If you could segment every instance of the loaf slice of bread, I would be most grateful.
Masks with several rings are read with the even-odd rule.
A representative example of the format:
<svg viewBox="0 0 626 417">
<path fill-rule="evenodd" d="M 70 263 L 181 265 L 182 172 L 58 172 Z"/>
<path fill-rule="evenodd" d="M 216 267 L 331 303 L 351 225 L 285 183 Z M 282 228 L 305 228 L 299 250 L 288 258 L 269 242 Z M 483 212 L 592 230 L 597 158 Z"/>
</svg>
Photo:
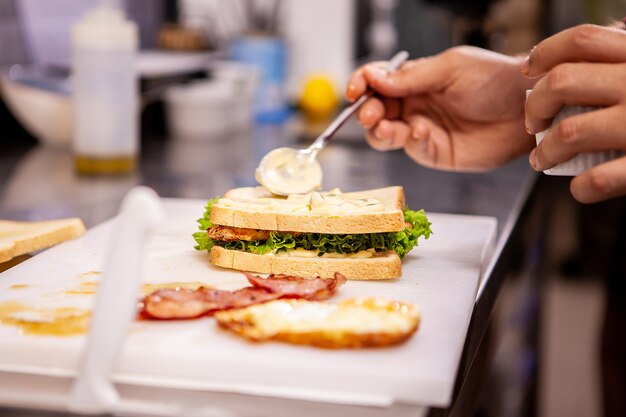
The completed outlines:
<svg viewBox="0 0 626 417">
<path fill-rule="evenodd" d="M 367 196 L 375 199 L 382 204 L 382 209 L 377 211 L 349 210 L 324 207 L 324 213 L 315 208 L 308 207 L 304 204 L 293 212 L 289 212 L 286 198 L 274 195 L 260 187 L 247 187 L 234 189 L 226 193 L 223 198 L 214 203 L 211 210 L 211 222 L 220 225 L 243 228 L 295 232 L 341 234 L 377 233 L 401 231 L 405 226 L 403 211 L 405 203 L 403 188 L 399 186 L 382 188 L 341 194 L 347 198 L 359 196 Z M 319 193 L 315 196 L 329 195 L 327 193 Z"/>
<path fill-rule="evenodd" d="M 81 220 L 77 218 L 61 219 L 37 222 L 28 222 L 6 221 L 0 220 L 0 262 L 5 262 L 17 256 L 47 248 L 64 241 L 79 236 L 84 233 L 85 229 Z"/>
<path fill-rule="evenodd" d="M 371 258 L 337 258 L 277 256 L 273 254 L 260 255 L 236 250 L 230 250 L 217 246 L 212 246 L 210 254 L 210 262 L 217 266 L 238 270 L 261 273 L 274 274 L 285 274 L 311 278 L 319 276 L 324 278 L 333 277 L 335 272 L 345 275 L 347 279 L 358 280 L 374 280 L 400 278 L 402 273 L 401 260 L 397 254 L 390 251 Z"/>
</svg>

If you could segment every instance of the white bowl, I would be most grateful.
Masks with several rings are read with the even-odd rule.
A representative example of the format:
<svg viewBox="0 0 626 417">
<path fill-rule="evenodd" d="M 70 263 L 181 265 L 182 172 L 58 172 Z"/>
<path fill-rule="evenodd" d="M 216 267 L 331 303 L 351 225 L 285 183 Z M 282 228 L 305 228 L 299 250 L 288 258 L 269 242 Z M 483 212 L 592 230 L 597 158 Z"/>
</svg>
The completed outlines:
<svg viewBox="0 0 626 417">
<path fill-rule="evenodd" d="M 229 65 L 221 65 L 214 68 L 213 73 L 213 78 L 208 80 L 199 80 L 183 85 L 178 85 L 168 88 L 165 94 L 166 116 L 171 135 L 175 138 L 197 140 L 209 140 L 222 137 L 226 134 L 247 129 L 252 125 L 254 115 L 253 111 L 254 93 L 257 81 L 257 72 L 252 69 Z"/>
<path fill-rule="evenodd" d="M 173 91 L 168 95 L 168 117 L 177 136 L 186 137 L 202 137 L 208 134 L 219 133 L 234 126 L 248 125 L 251 112 L 250 104 L 258 76 L 257 72 L 249 67 L 226 63 L 211 65 L 212 55 L 207 53 L 176 53 L 153 51 L 143 51 L 138 54 L 136 65 L 138 76 L 145 78 L 176 76 L 211 68 L 215 74 L 222 90 L 227 83 L 229 91 L 216 91 L 206 85 L 207 81 L 197 82 L 191 87 L 183 85 L 170 87 Z M 70 147 L 73 135 L 73 106 L 69 84 L 69 80 L 51 80 L 39 74 L 34 67 L 16 65 L 7 70 L 0 72 L 0 93 L 7 106 L 16 119 L 43 145 Z M 154 97 L 161 98 L 161 93 L 157 93 Z M 146 91 L 146 98 L 152 92 Z"/>
<path fill-rule="evenodd" d="M 14 116 L 22 125 L 25 129 L 45 145 L 61 147 L 70 147 L 73 129 L 73 110 L 70 96 L 60 93 L 28 85 L 11 79 L 6 71 L 0 74 L 0 92 L 5 103 Z"/>
</svg>

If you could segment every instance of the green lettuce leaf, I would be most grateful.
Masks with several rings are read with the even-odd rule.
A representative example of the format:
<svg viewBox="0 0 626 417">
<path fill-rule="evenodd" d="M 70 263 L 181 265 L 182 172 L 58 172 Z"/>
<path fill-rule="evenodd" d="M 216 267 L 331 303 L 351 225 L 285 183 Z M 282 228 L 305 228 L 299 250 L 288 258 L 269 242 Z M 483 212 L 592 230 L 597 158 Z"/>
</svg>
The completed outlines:
<svg viewBox="0 0 626 417">
<path fill-rule="evenodd" d="M 214 241 L 208 237 L 206 230 L 211 227 L 210 216 L 211 207 L 218 199 L 213 199 L 207 203 L 204 215 L 198 222 L 200 231 L 193 234 L 197 244 L 195 248 L 199 250 L 210 250 L 213 245 L 218 245 L 230 250 L 239 250 L 259 254 L 264 254 L 272 251 L 277 252 L 298 248 L 317 251 L 318 256 L 328 253 L 350 254 L 365 250 L 372 249 L 379 251 L 393 250 L 402 258 L 418 244 L 418 239 L 421 235 L 428 239 L 432 232 L 430 228 L 431 224 L 423 210 L 415 211 L 405 208 L 404 217 L 407 227 L 399 232 L 356 234 L 337 234 L 305 233 L 294 236 L 288 233 L 272 231 L 268 240 L 226 242 Z"/>
<path fill-rule="evenodd" d="M 195 247 L 196 250 L 210 250 L 214 243 L 214 241 L 208 237 L 207 230 L 214 224 L 210 221 L 210 217 L 212 206 L 220 199 L 217 197 L 208 201 L 205 207 L 205 211 L 203 217 L 197 220 L 199 225 L 198 229 L 201 230 L 192 234 L 197 244 Z"/>
</svg>

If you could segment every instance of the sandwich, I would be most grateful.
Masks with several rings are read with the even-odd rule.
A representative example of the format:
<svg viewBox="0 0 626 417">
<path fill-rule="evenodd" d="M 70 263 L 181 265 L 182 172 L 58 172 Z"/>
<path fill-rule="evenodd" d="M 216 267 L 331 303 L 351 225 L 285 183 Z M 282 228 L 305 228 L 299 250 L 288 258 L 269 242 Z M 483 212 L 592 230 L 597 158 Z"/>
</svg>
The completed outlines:
<svg viewBox="0 0 626 417">
<path fill-rule="evenodd" d="M 216 266 L 244 271 L 272 274 L 287 274 L 308 277 L 333 277 L 336 271 L 350 279 L 370 280 L 399 278 L 402 273 L 401 259 L 416 245 L 420 236 L 429 238 L 431 224 L 423 210 L 413 211 L 405 207 L 403 187 L 394 186 L 364 191 L 343 193 L 337 189 L 326 192 L 315 192 L 284 197 L 275 195 L 260 187 L 247 187 L 230 190 L 223 197 L 208 201 L 203 217 L 198 220 L 200 230 L 194 234 L 198 250 L 207 250 L 210 255 L 210 262 Z"/>
</svg>

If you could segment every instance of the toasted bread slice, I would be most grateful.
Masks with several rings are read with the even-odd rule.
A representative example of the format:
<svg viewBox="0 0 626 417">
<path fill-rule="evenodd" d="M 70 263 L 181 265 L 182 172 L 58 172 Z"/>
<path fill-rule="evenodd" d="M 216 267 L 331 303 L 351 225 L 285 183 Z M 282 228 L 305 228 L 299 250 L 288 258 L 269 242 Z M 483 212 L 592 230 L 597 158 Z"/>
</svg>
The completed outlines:
<svg viewBox="0 0 626 417">
<path fill-rule="evenodd" d="M 416 307 L 410 304 L 374 298 L 347 299 L 339 303 L 320 302 L 301 300 L 277 300 L 244 308 L 219 312 L 214 315 L 220 326 L 253 341 L 263 341 L 272 340 L 298 344 L 310 345 L 329 349 L 382 347 L 402 343 L 416 331 L 420 322 L 420 314 Z"/>
<path fill-rule="evenodd" d="M 220 225 L 242 228 L 296 232 L 342 234 L 377 233 L 400 231 L 405 227 L 403 212 L 405 201 L 403 188 L 398 186 L 348 193 L 337 194 L 330 192 L 291 196 L 287 198 L 274 195 L 260 187 L 247 187 L 234 189 L 228 192 L 211 207 L 211 222 Z M 342 199 L 348 203 L 340 205 Z M 328 204 L 329 200 L 335 204 Z"/>
<path fill-rule="evenodd" d="M 0 221 L 0 262 L 5 262 L 17 256 L 46 248 L 78 236 L 84 233 L 85 229 L 81 220 L 77 218 L 69 218 L 46 221 L 32 222 Z"/>
<path fill-rule="evenodd" d="M 217 246 L 212 246 L 210 256 L 210 262 L 217 266 L 239 270 L 261 273 L 286 274 L 305 277 L 315 277 L 319 276 L 324 278 L 333 277 L 335 272 L 339 272 L 349 279 L 356 280 L 375 280 L 399 278 L 402 273 L 401 260 L 395 252 L 386 252 L 370 258 L 329 258 L 317 257 L 277 256 L 272 253 L 261 255 L 235 250 L 230 250 Z"/>
</svg>

